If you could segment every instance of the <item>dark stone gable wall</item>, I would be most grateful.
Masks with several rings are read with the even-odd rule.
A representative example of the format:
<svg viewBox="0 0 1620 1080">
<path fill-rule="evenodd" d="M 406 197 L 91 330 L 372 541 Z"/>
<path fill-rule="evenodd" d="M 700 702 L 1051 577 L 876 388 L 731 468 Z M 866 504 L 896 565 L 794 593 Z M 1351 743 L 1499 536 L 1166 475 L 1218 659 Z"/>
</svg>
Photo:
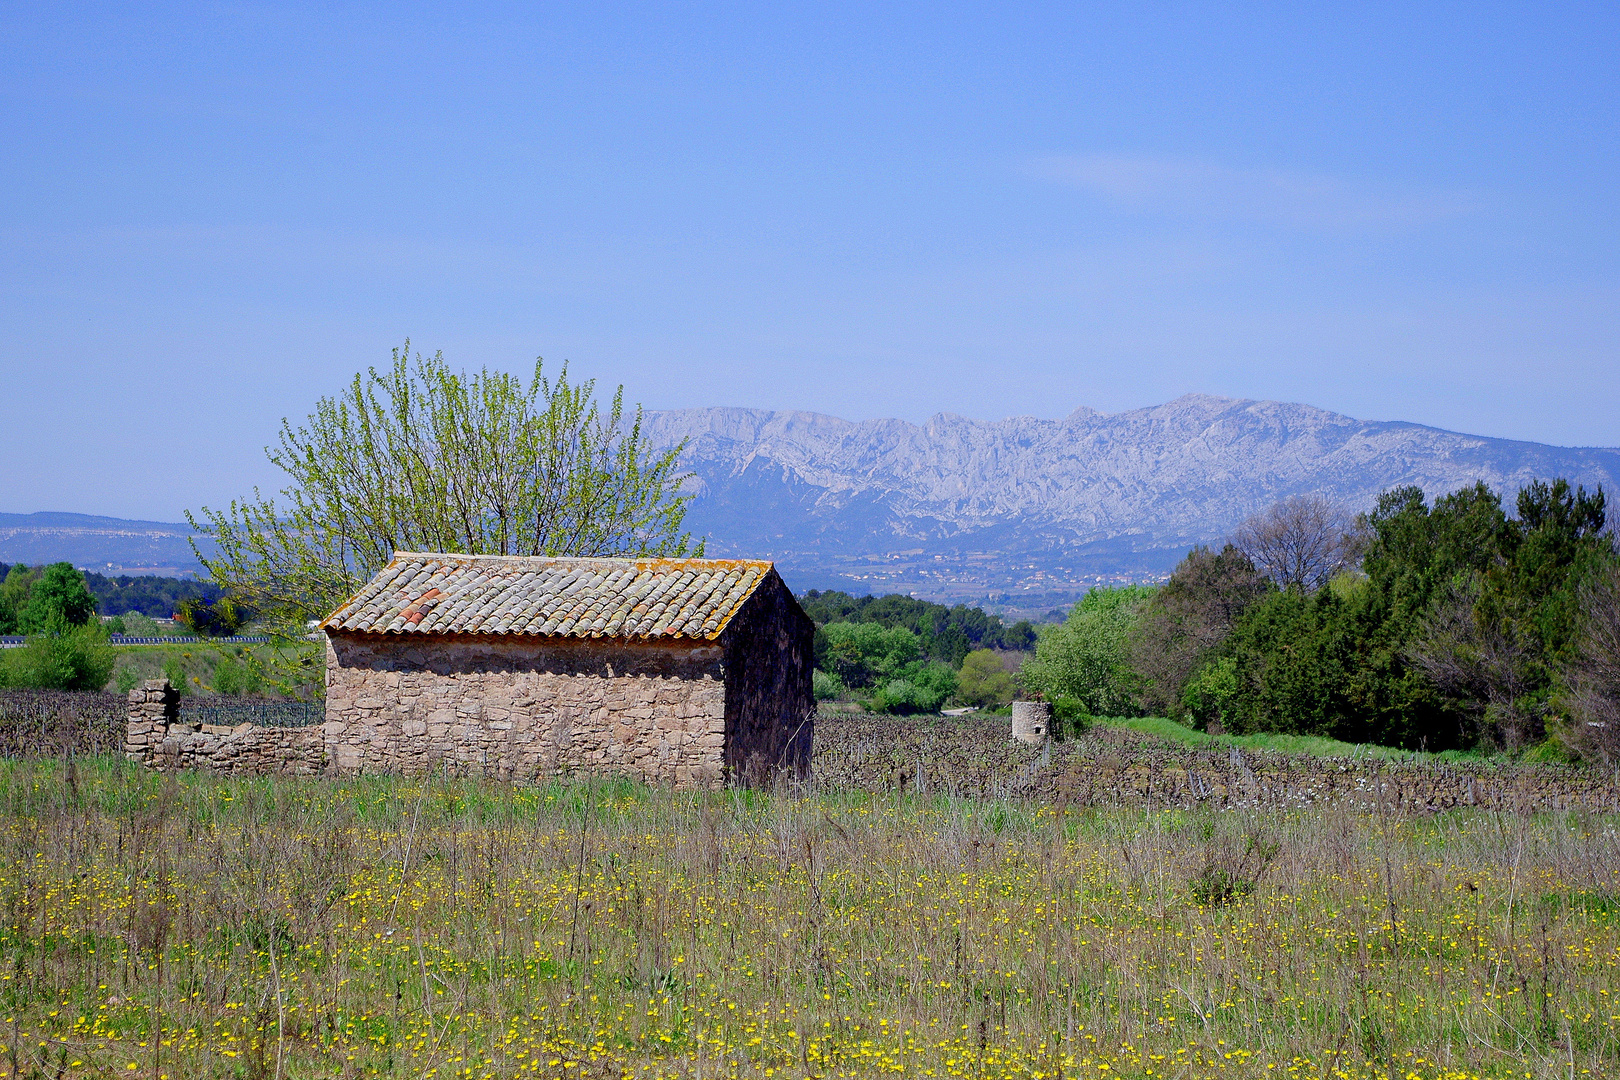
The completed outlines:
<svg viewBox="0 0 1620 1080">
<path fill-rule="evenodd" d="M 782 770 L 801 776 L 809 774 L 815 706 L 812 681 L 814 626 L 774 569 L 729 623 L 721 638 L 725 648 L 725 763 L 733 782 L 763 783 Z"/>
</svg>

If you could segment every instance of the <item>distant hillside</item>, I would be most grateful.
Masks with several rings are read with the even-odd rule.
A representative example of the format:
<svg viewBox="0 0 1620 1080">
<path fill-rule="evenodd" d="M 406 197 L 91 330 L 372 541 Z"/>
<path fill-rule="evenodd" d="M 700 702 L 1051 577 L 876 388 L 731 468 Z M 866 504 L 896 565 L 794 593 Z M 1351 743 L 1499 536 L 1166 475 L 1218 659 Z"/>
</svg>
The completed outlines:
<svg viewBox="0 0 1620 1080">
<path fill-rule="evenodd" d="M 1460 434 L 1409 423 L 1364 421 L 1304 405 L 1190 395 L 1157 407 L 1110 415 L 1082 408 L 1062 420 L 1019 418 L 988 422 L 941 414 L 921 426 L 895 420 L 853 422 L 815 413 L 722 408 L 651 412 L 645 429 L 657 446 L 691 439 L 685 463 L 696 475 L 688 528 L 707 537 L 709 554 L 772 557 L 792 588 L 911 593 L 932 600 L 975 603 L 1017 617 L 1036 616 L 1069 604 L 1094 582 L 1150 579 L 1167 573 L 1192 544 L 1220 541 L 1246 516 L 1287 495 L 1321 492 L 1359 511 L 1390 487 L 1414 483 L 1433 496 L 1479 481 L 1511 493 L 1531 479 L 1564 476 L 1591 487 L 1620 488 L 1620 449 L 1562 447 Z M 0 516 L 0 562 L 68 561 L 104 573 L 195 574 L 186 525 L 53 513 Z"/>
<path fill-rule="evenodd" d="M 1018 418 L 989 422 L 942 414 L 920 426 L 897 420 L 853 422 L 815 413 L 716 408 L 653 412 L 646 429 L 659 446 L 691 439 L 685 463 L 697 475 L 688 527 L 710 538 L 709 553 L 768 555 L 782 563 L 793 586 L 897 590 L 939 600 L 1002 603 L 1023 613 L 1070 601 L 1092 582 L 1165 574 L 1192 544 L 1218 541 L 1246 516 L 1287 495 L 1321 492 L 1358 510 L 1370 507 L 1381 490 L 1412 483 L 1434 496 L 1479 481 L 1512 492 L 1532 478 L 1560 476 L 1613 491 L 1620 476 L 1620 450 L 1571 448 L 1473 436 L 1408 423 L 1363 421 L 1305 405 L 1188 395 L 1161 406 L 1109 415 L 1083 408 L 1061 420 Z"/>
<path fill-rule="evenodd" d="M 44 512 L 31 514 L 0 513 L 0 562 L 34 564 L 62 561 L 106 574 L 159 574 L 167 576 L 192 576 L 202 571 L 187 542 L 193 531 L 185 524 L 130 520 L 70 513 Z"/>
</svg>

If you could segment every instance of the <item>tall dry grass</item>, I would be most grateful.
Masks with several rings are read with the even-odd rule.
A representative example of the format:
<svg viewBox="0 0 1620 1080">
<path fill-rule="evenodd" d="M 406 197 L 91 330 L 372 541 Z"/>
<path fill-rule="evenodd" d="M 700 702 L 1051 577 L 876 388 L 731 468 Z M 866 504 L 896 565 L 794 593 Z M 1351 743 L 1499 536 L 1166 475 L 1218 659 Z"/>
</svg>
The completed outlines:
<svg viewBox="0 0 1620 1080">
<path fill-rule="evenodd" d="M 1252 816 L 1220 812 L 1105 810 L 851 794 L 672 793 L 607 781 L 526 789 L 430 779 L 227 779 L 201 774 L 160 776 L 105 758 L 0 763 L 0 1075 L 57 1077 L 862 1076 L 1599 1076 L 1620 1074 L 1620 841 L 1613 818 L 1457 813 L 1435 817 L 1321 812 Z"/>
</svg>

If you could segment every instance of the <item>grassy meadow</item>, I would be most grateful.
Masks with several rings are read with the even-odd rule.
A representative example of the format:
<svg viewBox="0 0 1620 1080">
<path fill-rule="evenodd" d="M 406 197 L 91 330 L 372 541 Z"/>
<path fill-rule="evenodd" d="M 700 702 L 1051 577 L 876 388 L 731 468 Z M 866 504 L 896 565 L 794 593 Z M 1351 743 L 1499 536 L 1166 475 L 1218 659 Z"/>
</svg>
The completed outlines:
<svg viewBox="0 0 1620 1080">
<path fill-rule="evenodd" d="M 1576 815 L 1273 813 L 1099 810 L 837 793 L 674 793 L 606 780 L 528 789 L 430 778 L 252 779 L 152 774 L 108 758 L 0 762 L 0 1077 L 724 1077 L 737 1076 L 1539 1078 L 1620 1075 L 1620 838 L 1615 820 Z"/>
</svg>

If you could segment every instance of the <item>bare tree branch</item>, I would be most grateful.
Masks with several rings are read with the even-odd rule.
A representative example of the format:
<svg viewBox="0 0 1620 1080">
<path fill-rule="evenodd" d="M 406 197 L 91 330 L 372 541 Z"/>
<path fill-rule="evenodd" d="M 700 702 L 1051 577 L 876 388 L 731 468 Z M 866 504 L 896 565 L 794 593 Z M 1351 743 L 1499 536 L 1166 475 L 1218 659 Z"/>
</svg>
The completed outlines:
<svg viewBox="0 0 1620 1080">
<path fill-rule="evenodd" d="M 1567 702 L 1571 710 L 1572 725 L 1565 733 L 1565 738 L 1577 753 L 1610 766 L 1620 763 L 1620 566 L 1612 566 L 1586 583 L 1581 592 L 1582 622 L 1578 656 L 1567 671 Z"/>
<path fill-rule="evenodd" d="M 1314 592 L 1339 572 L 1357 563 L 1362 550 L 1351 515 L 1321 495 L 1290 497 L 1249 518 L 1234 532 L 1231 543 L 1251 560 L 1259 571 L 1281 587 Z"/>
<path fill-rule="evenodd" d="M 1461 710 L 1476 717 L 1483 736 L 1513 750 L 1543 735 L 1544 718 L 1540 709 L 1525 706 L 1524 699 L 1537 685 L 1530 670 L 1532 655 L 1513 625 L 1487 617 L 1480 611 L 1481 583 L 1477 575 L 1455 584 L 1429 611 L 1407 656 Z"/>
</svg>

